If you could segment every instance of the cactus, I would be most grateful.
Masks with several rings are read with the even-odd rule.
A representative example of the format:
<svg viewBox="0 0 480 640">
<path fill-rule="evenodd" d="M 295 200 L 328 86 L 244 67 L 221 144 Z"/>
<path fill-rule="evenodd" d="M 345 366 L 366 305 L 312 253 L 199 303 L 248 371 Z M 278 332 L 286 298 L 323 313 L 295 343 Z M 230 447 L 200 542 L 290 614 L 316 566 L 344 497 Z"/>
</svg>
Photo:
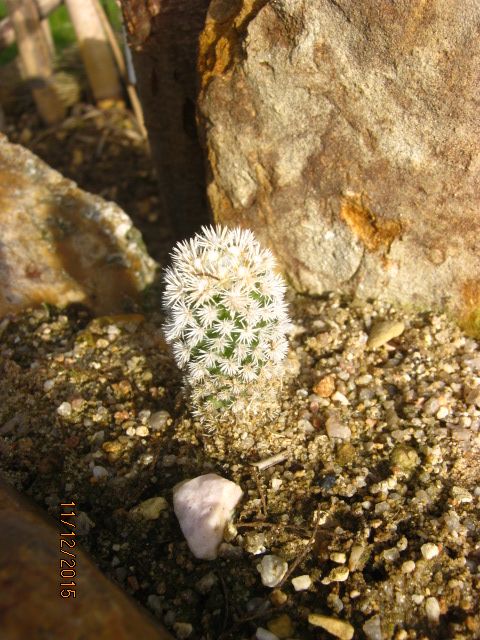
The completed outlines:
<svg viewBox="0 0 480 640">
<path fill-rule="evenodd" d="M 183 370 L 186 389 L 191 401 L 193 415 L 202 421 L 211 424 L 220 423 L 231 419 L 244 420 L 255 416 L 270 417 L 277 411 L 284 359 L 288 346 L 285 334 L 291 326 L 284 297 L 286 288 L 280 275 L 274 273 L 275 261 L 270 250 L 261 248 L 251 231 L 238 228 L 231 229 L 218 227 L 205 227 L 193 239 L 176 244 L 172 254 L 172 265 L 165 272 L 164 308 L 166 313 L 164 331 L 167 342 L 172 343 L 174 356 L 179 367 Z"/>
</svg>

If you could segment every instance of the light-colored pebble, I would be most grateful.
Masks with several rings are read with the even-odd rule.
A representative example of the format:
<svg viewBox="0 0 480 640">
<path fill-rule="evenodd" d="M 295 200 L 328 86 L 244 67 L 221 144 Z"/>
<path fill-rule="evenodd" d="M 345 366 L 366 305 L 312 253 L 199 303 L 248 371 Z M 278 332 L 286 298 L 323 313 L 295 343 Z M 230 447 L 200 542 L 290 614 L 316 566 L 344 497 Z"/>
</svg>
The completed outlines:
<svg viewBox="0 0 480 640">
<path fill-rule="evenodd" d="M 440 614 L 440 605 L 436 597 L 427 597 L 425 603 L 425 610 L 427 617 L 430 622 L 435 624 L 439 622 Z"/>
<path fill-rule="evenodd" d="M 348 567 L 344 566 L 340 566 L 332 569 L 329 573 L 327 577 L 322 580 L 322 584 L 328 584 L 331 582 L 343 582 L 347 580 L 349 575 L 349 571 Z"/>
<path fill-rule="evenodd" d="M 439 548 L 436 544 L 432 543 L 426 543 L 421 546 L 421 552 L 423 557 L 427 560 L 429 560 L 439 555 Z"/>
<path fill-rule="evenodd" d="M 452 497 L 456 502 L 461 503 L 468 503 L 472 502 L 473 498 L 472 494 L 467 490 L 461 487 L 457 486 L 452 486 L 451 493 Z"/>
<path fill-rule="evenodd" d="M 338 564 L 345 564 L 346 560 L 346 554 L 343 552 L 332 552 L 330 555 L 330 559 L 334 562 Z"/>
<path fill-rule="evenodd" d="M 330 438 L 349 439 L 351 436 L 351 432 L 350 428 L 342 423 L 338 417 L 334 416 L 330 416 L 326 421 L 326 429 L 328 437 Z"/>
<path fill-rule="evenodd" d="M 279 640 L 278 636 L 277 636 L 273 633 L 267 629 L 260 627 L 256 629 L 256 634 L 255 636 L 257 640 Z"/>
<path fill-rule="evenodd" d="M 364 547 L 360 545 L 353 545 L 351 549 L 348 566 L 350 571 L 354 571 L 358 568 L 361 557 L 364 551 Z"/>
<path fill-rule="evenodd" d="M 412 560 L 407 560 L 402 564 L 401 568 L 403 573 L 408 574 L 413 573 L 411 572 L 415 571 L 416 566 L 414 561 Z"/>
<path fill-rule="evenodd" d="M 272 588 L 276 587 L 282 579 L 288 570 L 288 563 L 278 556 L 274 555 L 267 555 L 262 558 L 262 561 L 257 566 L 257 570 L 259 571 L 263 585 Z"/>
<path fill-rule="evenodd" d="M 242 489 L 231 481 L 212 473 L 203 475 L 176 485 L 173 490 L 173 500 L 174 510 L 185 538 L 190 549 L 197 558 L 206 559 L 213 559 L 217 557 L 218 548 L 223 539 L 223 531 L 226 524 L 231 518 L 234 509 L 243 494 Z"/>
<path fill-rule="evenodd" d="M 168 504 L 165 498 L 161 497 L 153 497 L 144 501 L 135 507 L 131 509 L 130 513 L 133 517 L 143 519 L 148 521 L 158 519 L 160 513 L 168 507 Z"/>
<path fill-rule="evenodd" d="M 399 321 L 382 321 L 384 322 L 379 322 L 372 326 L 367 343 L 368 348 L 377 348 L 384 345 L 392 339 L 402 334 L 405 328 L 404 322 Z"/>
<path fill-rule="evenodd" d="M 296 592 L 297 591 L 301 591 L 308 590 L 312 583 L 311 577 L 308 575 L 302 575 L 292 579 L 292 584 Z"/>
<path fill-rule="evenodd" d="M 94 478 L 99 479 L 108 476 L 108 471 L 103 466 L 97 465 L 93 467 L 92 472 Z"/>
<path fill-rule="evenodd" d="M 137 436 L 144 437 L 149 435 L 149 430 L 147 426 L 143 425 L 140 426 L 135 429 L 135 433 Z"/>
<path fill-rule="evenodd" d="M 366 621 L 363 626 L 363 630 L 368 640 L 382 640 L 381 619 L 379 614 L 373 616 Z"/>
<path fill-rule="evenodd" d="M 152 414 L 148 419 L 148 423 L 151 429 L 156 430 L 160 430 L 165 428 L 169 419 L 171 419 L 170 414 L 166 411 L 162 410 Z"/>
<path fill-rule="evenodd" d="M 57 412 L 59 416 L 64 417 L 70 417 L 72 413 L 72 407 L 70 403 L 68 402 L 62 402 L 57 409 Z"/>
<path fill-rule="evenodd" d="M 308 622 L 314 626 L 321 627 L 335 637 L 341 640 L 352 640 L 354 633 L 354 627 L 347 622 L 340 619 L 334 618 L 327 616 L 313 613 L 308 615 Z"/>
</svg>

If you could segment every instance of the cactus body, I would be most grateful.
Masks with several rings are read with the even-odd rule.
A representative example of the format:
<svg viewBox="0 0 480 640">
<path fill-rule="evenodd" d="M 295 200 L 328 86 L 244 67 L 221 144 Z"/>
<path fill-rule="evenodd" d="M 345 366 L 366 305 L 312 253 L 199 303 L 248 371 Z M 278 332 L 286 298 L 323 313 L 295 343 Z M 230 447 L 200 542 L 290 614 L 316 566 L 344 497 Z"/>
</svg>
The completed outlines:
<svg viewBox="0 0 480 640">
<path fill-rule="evenodd" d="M 166 270 L 164 304 L 167 319 L 164 328 L 166 340 L 171 343 L 177 364 L 182 369 L 195 416 L 207 423 L 222 422 L 233 417 L 244 419 L 255 415 L 267 416 L 273 414 L 278 406 L 278 398 L 283 370 L 282 361 L 286 354 L 288 345 L 285 335 L 290 326 L 284 297 L 286 287 L 281 277 L 274 273 L 275 261 L 269 249 L 262 249 L 251 231 L 238 228 L 231 229 L 206 227 L 192 239 L 178 243 L 172 254 L 172 265 Z"/>
</svg>

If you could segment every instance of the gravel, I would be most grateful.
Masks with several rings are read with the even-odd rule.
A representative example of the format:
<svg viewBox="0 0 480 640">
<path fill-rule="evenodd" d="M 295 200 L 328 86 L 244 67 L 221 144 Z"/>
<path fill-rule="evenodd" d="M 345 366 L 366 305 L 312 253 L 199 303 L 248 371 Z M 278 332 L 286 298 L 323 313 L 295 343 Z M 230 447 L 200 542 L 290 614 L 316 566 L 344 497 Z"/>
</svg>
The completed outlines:
<svg viewBox="0 0 480 640">
<path fill-rule="evenodd" d="M 0 349 L 0 468 L 2 475 L 58 519 L 60 502 L 75 501 L 82 516 L 82 543 L 106 574 L 140 602 L 179 637 L 213 640 L 254 638 L 291 625 L 296 640 L 322 636 L 322 628 L 337 637 L 412 639 L 471 638 L 480 637 L 480 475 L 480 352 L 478 341 L 465 335 L 442 314 L 406 313 L 380 302 L 358 302 L 332 295 L 315 301 L 292 296 L 290 302 L 294 324 L 283 385 L 281 414 L 269 424 L 232 424 L 229 429 L 207 429 L 192 419 L 183 395 L 181 380 L 160 328 L 162 319 L 154 304 L 127 315 L 93 319 L 82 308 L 63 311 L 45 307 L 11 317 L 2 326 Z M 199 561 L 189 552 L 172 509 L 172 489 L 179 481 L 212 472 L 238 483 L 244 492 L 215 561 Z M 366 345 L 372 325 L 385 321 L 404 325 L 403 332 L 377 348 Z M 270 555 L 289 566 L 275 589 L 264 585 L 257 568 Z"/>
</svg>

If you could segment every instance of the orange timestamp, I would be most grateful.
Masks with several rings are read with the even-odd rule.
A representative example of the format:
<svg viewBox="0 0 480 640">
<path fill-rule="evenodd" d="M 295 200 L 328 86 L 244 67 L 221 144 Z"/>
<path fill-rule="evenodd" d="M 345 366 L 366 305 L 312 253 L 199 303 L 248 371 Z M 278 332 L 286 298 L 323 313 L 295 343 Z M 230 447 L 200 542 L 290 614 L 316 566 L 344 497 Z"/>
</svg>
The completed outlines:
<svg viewBox="0 0 480 640">
<path fill-rule="evenodd" d="M 61 503 L 62 511 L 67 510 L 63 507 L 72 507 L 71 513 L 61 513 L 61 523 L 73 530 L 60 533 L 60 551 L 65 557 L 60 558 L 60 574 L 61 580 L 72 579 L 72 582 L 60 582 L 60 594 L 62 598 L 76 598 L 76 584 L 73 580 L 76 576 L 75 565 L 76 567 L 76 556 L 71 550 L 75 548 L 76 544 L 75 539 L 75 525 L 74 520 L 71 521 L 67 518 L 75 518 L 76 514 L 74 510 L 76 503 Z"/>
</svg>

